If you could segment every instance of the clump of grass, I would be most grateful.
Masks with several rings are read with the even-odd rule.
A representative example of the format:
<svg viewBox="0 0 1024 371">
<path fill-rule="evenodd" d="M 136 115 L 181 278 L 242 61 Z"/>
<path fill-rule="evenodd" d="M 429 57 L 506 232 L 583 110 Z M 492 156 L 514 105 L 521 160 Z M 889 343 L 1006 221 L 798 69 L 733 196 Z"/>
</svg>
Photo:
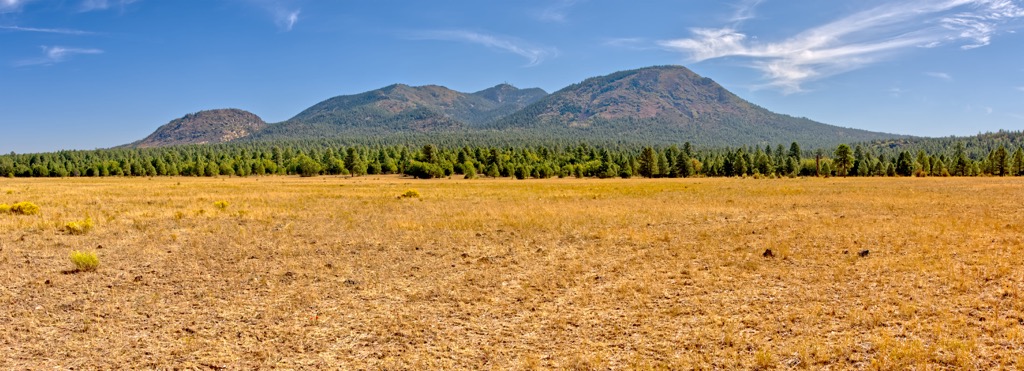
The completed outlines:
<svg viewBox="0 0 1024 371">
<path fill-rule="evenodd" d="M 755 354 L 755 364 L 757 369 L 769 369 L 775 367 L 775 360 L 772 354 L 766 350 L 758 350 Z"/>
<path fill-rule="evenodd" d="M 65 224 L 64 229 L 69 233 L 73 235 L 83 235 L 91 231 L 94 227 L 94 223 L 90 216 L 83 220 L 69 222 Z"/>
<path fill-rule="evenodd" d="M 7 213 L 19 215 L 34 215 L 38 214 L 40 210 L 39 206 L 33 203 L 29 202 L 20 202 L 12 205 L 0 204 L 0 213 Z"/>
<path fill-rule="evenodd" d="M 70 259 L 75 266 L 76 270 L 81 272 L 94 271 L 98 268 L 99 262 L 98 256 L 92 252 L 85 252 L 75 250 L 70 255 Z"/>
<path fill-rule="evenodd" d="M 421 196 L 419 192 L 417 190 L 413 189 L 409 189 L 400 195 L 399 198 L 420 198 Z"/>
<path fill-rule="evenodd" d="M 215 201 L 213 205 L 219 209 L 223 210 L 227 208 L 229 205 L 230 204 L 226 201 L 220 200 L 222 201 Z"/>
</svg>

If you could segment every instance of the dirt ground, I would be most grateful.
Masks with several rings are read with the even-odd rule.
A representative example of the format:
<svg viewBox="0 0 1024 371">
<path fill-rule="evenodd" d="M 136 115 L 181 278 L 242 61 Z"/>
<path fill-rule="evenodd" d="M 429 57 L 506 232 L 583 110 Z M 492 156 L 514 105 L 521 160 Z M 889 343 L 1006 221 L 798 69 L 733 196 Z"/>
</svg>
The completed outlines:
<svg viewBox="0 0 1024 371">
<path fill-rule="evenodd" d="M 954 369 L 1024 369 L 1024 179 L 993 178 L 859 179 L 687 179 L 415 180 L 400 177 L 0 179 L 0 203 L 30 201 L 42 207 L 40 215 L 0 215 L 0 369 L 186 368 L 501 369 L 564 368 L 587 369 L 671 368 Z M 68 257 L 75 250 L 97 253 L 101 262 L 96 272 L 76 272 Z M 67 232 L 64 224 L 90 217 L 96 227 L 82 236 Z M 398 198 L 412 188 L 422 196 Z"/>
</svg>

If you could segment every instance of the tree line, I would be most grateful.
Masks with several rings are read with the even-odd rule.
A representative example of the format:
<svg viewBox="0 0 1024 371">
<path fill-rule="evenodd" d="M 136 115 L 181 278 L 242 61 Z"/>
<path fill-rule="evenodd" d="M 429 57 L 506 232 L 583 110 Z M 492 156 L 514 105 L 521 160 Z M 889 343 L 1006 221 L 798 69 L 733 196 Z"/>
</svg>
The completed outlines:
<svg viewBox="0 0 1024 371">
<path fill-rule="evenodd" d="M 949 141 L 942 145 L 914 146 L 910 143 L 879 142 L 806 150 L 797 143 L 729 148 L 696 148 L 687 142 L 680 145 L 659 146 L 571 144 L 513 145 L 411 145 L 368 143 L 346 143 L 328 140 L 280 142 L 255 142 L 149 148 L 123 148 L 28 154 L 11 154 L 0 156 L 0 176 L 15 177 L 195 176 L 346 175 L 402 174 L 418 178 L 465 177 L 514 177 L 519 179 L 562 177 L 725 177 L 744 176 L 769 177 L 822 176 L 1024 176 L 1024 149 L 1014 135 L 1011 140 L 999 142 L 993 147 L 978 144 L 994 142 Z"/>
</svg>

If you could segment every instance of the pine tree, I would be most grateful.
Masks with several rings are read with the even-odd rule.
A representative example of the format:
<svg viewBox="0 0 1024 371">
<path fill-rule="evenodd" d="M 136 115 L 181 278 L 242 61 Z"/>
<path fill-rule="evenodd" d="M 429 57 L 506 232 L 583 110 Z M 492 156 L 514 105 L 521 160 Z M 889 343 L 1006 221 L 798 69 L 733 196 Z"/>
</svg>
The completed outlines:
<svg viewBox="0 0 1024 371">
<path fill-rule="evenodd" d="M 835 157 L 833 160 L 837 171 L 837 175 L 845 177 L 854 160 L 854 156 L 852 155 L 850 147 L 846 144 L 840 144 L 834 152 Z"/>
<path fill-rule="evenodd" d="M 639 175 L 648 178 L 654 177 L 654 175 L 658 173 L 657 165 L 658 165 L 655 151 L 650 147 L 644 147 L 639 160 Z"/>
</svg>

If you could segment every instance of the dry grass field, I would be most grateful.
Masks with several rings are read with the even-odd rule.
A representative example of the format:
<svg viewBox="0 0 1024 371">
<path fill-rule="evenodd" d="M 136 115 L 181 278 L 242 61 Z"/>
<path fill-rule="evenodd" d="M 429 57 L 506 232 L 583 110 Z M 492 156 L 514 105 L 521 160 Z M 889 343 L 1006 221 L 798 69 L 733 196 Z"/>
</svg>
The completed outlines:
<svg viewBox="0 0 1024 371">
<path fill-rule="evenodd" d="M 885 179 L 443 180 L 421 181 L 396 177 L 261 178 L 47 179 L 0 179 L 0 203 L 31 201 L 42 207 L 39 215 L 0 215 L 0 369 L 182 368 L 507 369 L 559 368 L 580 369 L 750 369 L 1024 369 L 1024 179 Z M 96 253 L 101 263 L 95 271 L 76 272 L 68 256 L 77 250 Z M 91 230 L 75 234 L 64 225 L 89 218 L 95 223 Z M 398 198 L 408 189 L 418 190 L 420 197 Z M 761 256 L 769 248 L 775 258 Z"/>
</svg>

